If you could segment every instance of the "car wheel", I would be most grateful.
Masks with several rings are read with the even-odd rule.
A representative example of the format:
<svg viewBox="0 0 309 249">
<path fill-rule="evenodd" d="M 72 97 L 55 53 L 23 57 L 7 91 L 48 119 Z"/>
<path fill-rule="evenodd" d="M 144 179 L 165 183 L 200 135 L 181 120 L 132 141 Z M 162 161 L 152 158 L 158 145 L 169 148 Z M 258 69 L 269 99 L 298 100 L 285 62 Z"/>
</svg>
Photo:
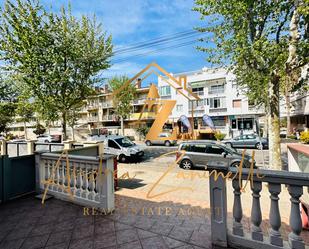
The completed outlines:
<svg viewBox="0 0 309 249">
<path fill-rule="evenodd" d="M 145 142 L 147 146 L 151 146 L 153 144 L 148 140 Z"/>
<path fill-rule="evenodd" d="M 126 162 L 126 156 L 122 154 L 120 155 L 119 156 L 119 161 L 122 163 Z"/>
<path fill-rule="evenodd" d="M 235 162 L 231 164 L 232 165 L 230 166 L 235 168 L 240 166 L 240 162 Z"/>
<path fill-rule="evenodd" d="M 255 146 L 255 148 L 259 150 L 263 150 L 263 144 L 259 143 L 258 142 Z"/>
<path fill-rule="evenodd" d="M 189 159 L 186 159 L 182 160 L 182 161 L 180 165 L 182 168 L 187 170 L 191 169 L 193 165 L 191 161 Z"/>
<path fill-rule="evenodd" d="M 49 141 L 47 140 L 43 141 L 46 143 L 49 143 Z"/>
<path fill-rule="evenodd" d="M 228 142 L 224 144 L 227 144 L 225 145 L 232 148 L 232 146 L 233 148 L 232 143 Z"/>
<path fill-rule="evenodd" d="M 164 145 L 167 146 L 171 146 L 171 142 L 167 140 L 168 141 L 165 141 Z"/>
</svg>

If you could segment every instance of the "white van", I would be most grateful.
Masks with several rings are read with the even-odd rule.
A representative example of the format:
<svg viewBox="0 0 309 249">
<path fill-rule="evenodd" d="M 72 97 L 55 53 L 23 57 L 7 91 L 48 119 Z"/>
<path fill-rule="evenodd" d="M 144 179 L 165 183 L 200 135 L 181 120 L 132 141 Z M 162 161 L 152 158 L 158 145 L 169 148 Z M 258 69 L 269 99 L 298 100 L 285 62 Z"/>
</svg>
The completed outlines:
<svg viewBox="0 0 309 249">
<path fill-rule="evenodd" d="M 125 162 L 127 158 L 131 158 L 136 159 L 144 156 L 144 151 L 137 145 L 128 138 L 129 137 L 114 135 L 110 135 L 108 136 L 100 136 L 92 140 L 99 141 L 103 141 L 104 143 L 104 152 L 108 154 L 116 155 L 119 161 L 121 162 Z"/>
</svg>

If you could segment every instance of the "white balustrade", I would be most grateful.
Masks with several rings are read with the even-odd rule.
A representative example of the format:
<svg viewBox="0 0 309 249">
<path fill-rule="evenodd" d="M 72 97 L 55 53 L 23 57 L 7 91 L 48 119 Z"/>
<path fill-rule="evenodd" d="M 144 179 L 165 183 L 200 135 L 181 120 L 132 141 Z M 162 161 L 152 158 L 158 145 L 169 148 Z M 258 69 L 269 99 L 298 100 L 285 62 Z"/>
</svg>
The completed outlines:
<svg viewBox="0 0 309 249">
<path fill-rule="evenodd" d="M 64 154 L 58 165 L 57 162 L 61 154 L 48 153 L 40 154 L 39 163 L 40 189 L 43 193 L 47 187 L 48 191 L 48 194 L 60 199 L 74 202 L 81 205 L 99 208 L 103 208 L 110 211 L 114 209 L 114 161 L 113 156 L 107 155 L 103 157 L 102 174 L 99 174 L 100 160 L 98 157 L 94 157 L 75 155 L 68 155 L 69 166 L 67 163 L 66 157 Z"/>
</svg>

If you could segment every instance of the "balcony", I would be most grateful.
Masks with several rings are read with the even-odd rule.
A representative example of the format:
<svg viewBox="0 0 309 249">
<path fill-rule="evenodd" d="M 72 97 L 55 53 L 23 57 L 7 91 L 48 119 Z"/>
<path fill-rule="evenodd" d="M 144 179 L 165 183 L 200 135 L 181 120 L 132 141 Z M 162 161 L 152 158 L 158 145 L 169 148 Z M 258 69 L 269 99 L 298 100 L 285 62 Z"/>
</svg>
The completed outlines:
<svg viewBox="0 0 309 249">
<path fill-rule="evenodd" d="M 3 173 L 0 177 L 3 188 L 0 195 L 2 201 L 0 210 L 1 228 L 0 248 L 29 248 L 96 248 L 109 247 L 126 248 L 233 248 L 306 249 L 309 242 L 309 231 L 302 230 L 300 199 L 308 202 L 309 175 L 301 172 L 291 172 L 261 169 L 251 172 L 247 169 L 243 169 L 241 174 L 234 168 L 229 167 L 223 160 L 207 163 L 207 173 L 200 170 L 183 171 L 177 167 L 175 172 L 169 171 L 168 175 L 163 175 L 175 156 L 162 158 L 148 159 L 154 167 L 144 167 L 141 172 L 141 165 L 124 164 L 115 171 L 114 159 L 106 154 L 102 157 L 103 163 L 100 162 L 98 145 L 70 150 L 68 157 L 59 158 L 59 152 L 8 158 L 4 156 L 0 157 L 0 168 Z M 44 205 L 32 195 L 21 198 L 16 197 L 28 193 L 41 193 L 46 190 L 53 198 L 45 201 Z M 110 172 L 101 178 L 97 176 L 102 164 L 104 172 Z M 118 178 L 120 190 L 114 192 L 113 184 Z M 159 179 L 163 180 L 155 191 L 149 192 Z M 252 184 L 244 182 L 252 176 Z M 128 178 L 122 178 L 123 174 L 127 174 Z"/>
<path fill-rule="evenodd" d="M 87 106 L 87 110 L 90 111 L 90 110 L 94 110 L 98 109 L 100 105 L 98 103 L 96 104 L 92 104 Z"/>
<path fill-rule="evenodd" d="M 133 105 L 141 105 L 145 104 L 146 98 L 142 98 L 144 99 L 137 99 L 133 101 Z"/>
<path fill-rule="evenodd" d="M 102 108 L 109 108 L 113 107 L 113 103 L 111 102 L 104 102 L 102 103 L 101 104 Z"/>
<path fill-rule="evenodd" d="M 221 107 L 223 108 L 209 108 L 209 112 L 211 113 L 220 112 L 227 112 L 227 108 L 225 107 Z"/>
<path fill-rule="evenodd" d="M 157 115 L 153 112 L 144 112 L 141 118 L 142 119 L 154 119 L 156 116 Z M 131 113 L 129 119 L 132 120 L 138 120 L 140 116 L 140 113 Z"/>
<path fill-rule="evenodd" d="M 92 116 L 88 118 L 89 122 L 98 122 L 99 121 L 99 117 L 97 116 Z"/>
</svg>

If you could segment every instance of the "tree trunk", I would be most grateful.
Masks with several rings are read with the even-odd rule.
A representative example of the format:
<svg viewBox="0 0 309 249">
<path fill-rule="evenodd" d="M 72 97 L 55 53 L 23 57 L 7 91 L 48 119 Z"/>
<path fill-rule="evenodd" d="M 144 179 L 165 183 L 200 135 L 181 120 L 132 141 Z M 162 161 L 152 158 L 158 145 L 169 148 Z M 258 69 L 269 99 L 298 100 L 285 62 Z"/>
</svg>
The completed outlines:
<svg viewBox="0 0 309 249">
<path fill-rule="evenodd" d="M 288 92 L 285 93 L 286 110 L 287 126 L 287 136 L 290 136 L 291 134 L 291 121 L 290 114 L 291 110 L 290 101 L 290 93 Z"/>
<path fill-rule="evenodd" d="M 272 169 L 281 170 L 282 168 L 281 156 L 280 135 L 280 127 L 279 104 L 279 83 L 280 79 L 278 75 L 277 75 L 275 71 L 269 83 L 268 89 L 269 93 L 269 117 L 268 121 L 269 137 L 269 168 Z"/>
<path fill-rule="evenodd" d="M 27 140 L 28 139 L 27 132 L 26 121 L 24 121 L 24 127 L 25 139 Z"/>
<path fill-rule="evenodd" d="M 72 132 L 72 140 L 75 141 L 75 137 L 74 128 L 74 124 L 71 128 Z"/>
<path fill-rule="evenodd" d="M 124 137 L 124 120 L 122 116 L 120 117 L 121 121 L 121 132 Z"/>
<path fill-rule="evenodd" d="M 66 118 L 66 112 L 62 112 L 62 135 L 63 133 L 62 141 L 65 141 L 67 139 L 66 124 L 67 123 Z"/>
</svg>

